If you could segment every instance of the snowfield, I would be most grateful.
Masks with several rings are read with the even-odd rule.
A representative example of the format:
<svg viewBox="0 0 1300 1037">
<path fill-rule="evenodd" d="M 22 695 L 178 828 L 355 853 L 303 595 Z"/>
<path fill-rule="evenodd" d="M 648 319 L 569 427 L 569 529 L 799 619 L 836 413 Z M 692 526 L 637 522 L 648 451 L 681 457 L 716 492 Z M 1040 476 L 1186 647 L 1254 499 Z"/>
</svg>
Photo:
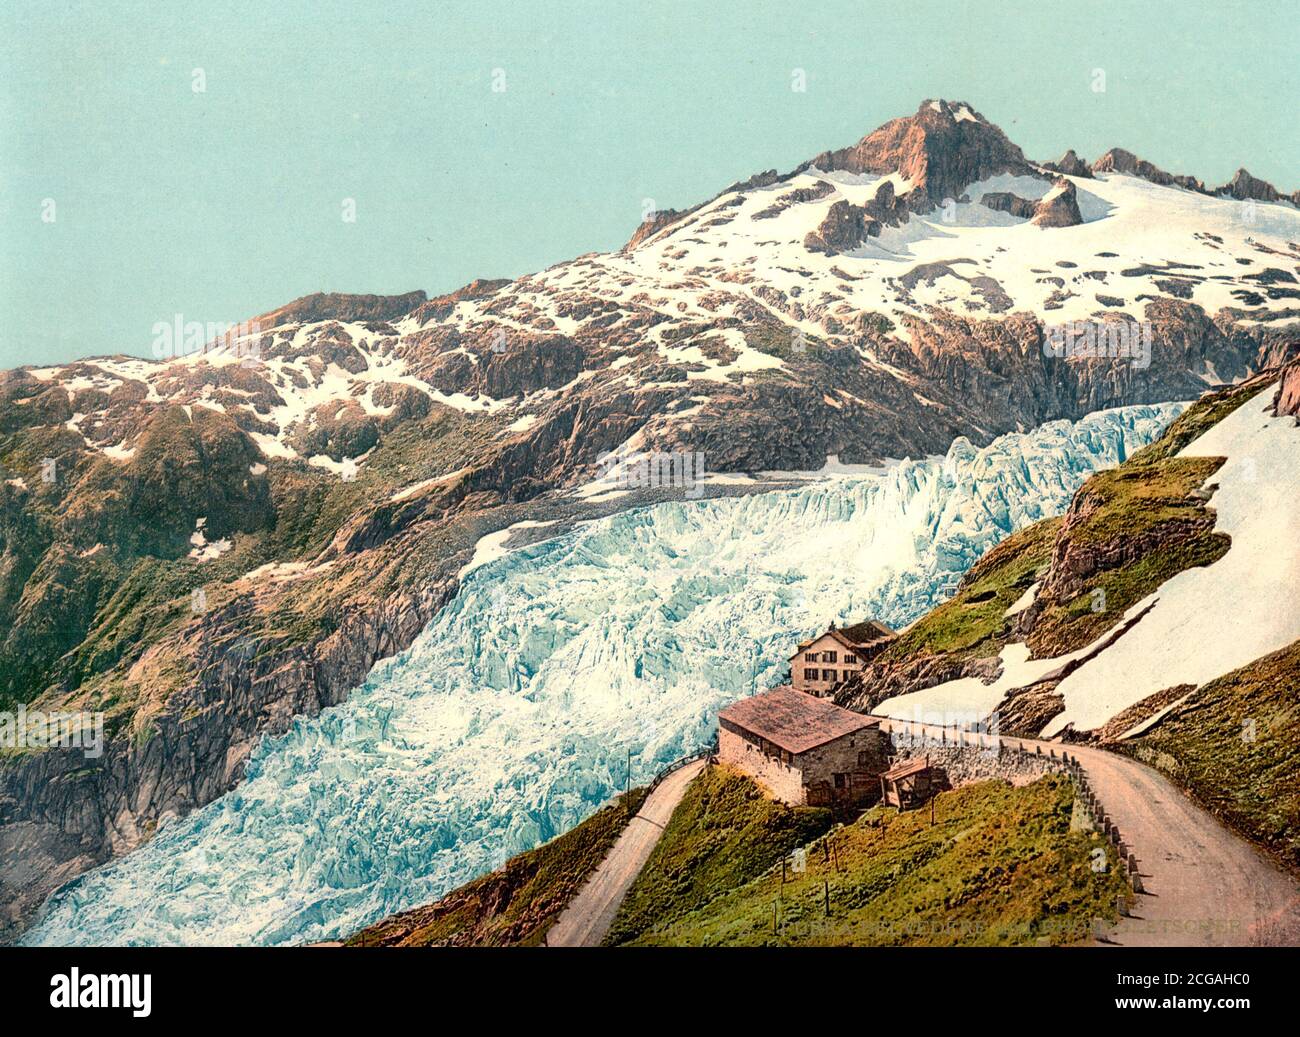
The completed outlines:
<svg viewBox="0 0 1300 1037">
<path fill-rule="evenodd" d="M 481 563 L 408 651 L 378 665 L 349 701 L 261 742 L 238 789 L 183 818 L 170 821 L 141 849 L 70 883 L 51 897 L 25 944 L 291 944 L 342 937 L 393 912 L 422 904 L 578 823 L 624 786 L 630 753 L 633 783 L 712 739 L 719 707 L 782 679 L 793 644 L 834 620 L 875 616 L 902 627 L 942 600 L 973 561 L 1012 531 L 1061 511 L 1088 473 L 1114 465 L 1156 437 L 1181 406 L 1127 407 L 1000 438 L 982 450 L 958 439 L 945 457 L 901 462 L 886 471 L 817 480 L 793 490 L 710 500 L 669 502 L 587 523 L 568 533 L 503 555 L 495 540 L 482 545 Z"/>
<path fill-rule="evenodd" d="M 1053 192 L 1052 181 L 1004 174 L 966 187 L 968 199 L 888 228 L 848 255 L 819 255 L 798 245 L 839 200 L 863 205 L 889 180 L 900 195 L 911 186 L 894 174 L 885 177 L 810 169 L 780 184 L 723 195 L 628 252 L 594 256 L 588 260 L 608 274 L 635 274 L 631 291 L 724 271 L 747 271 L 755 284 L 772 286 L 801 298 L 833 302 L 832 313 L 879 312 L 897 318 L 899 336 L 906 336 L 904 317 L 926 315 L 929 306 L 989 316 L 993 312 L 978 288 L 978 277 L 992 277 L 1009 299 L 1008 311 L 1033 312 L 1054 323 L 1092 319 L 1101 304 L 1097 294 L 1116 300 L 1105 304 L 1111 311 L 1144 320 L 1146 299 L 1160 294 L 1159 279 L 1193 273 L 1188 298 L 1210 312 L 1242 303 L 1233 292 L 1253 285 L 1241 275 L 1287 262 L 1287 245 L 1300 231 L 1300 212 L 1289 203 L 1242 203 L 1230 198 L 1212 197 L 1122 174 L 1099 174 L 1094 178 L 1066 177 L 1075 187 L 1083 224 L 1049 230 L 979 204 L 983 194 L 1006 190 L 1033 201 Z M 758 215 L 795 190 L 831 189 L 821 200 L 791 205 L 770 219 Z M 711 316 L 698 302 L 703 291 L 665 293 L 664 304 L 682 302 L 691 316 Z M 935 265 L 937 275 L 904 288 L 904 275 L 926 264 Z M 813 335 L 825 333 L 817 323 L 782 314 L 784 322 Z M 560 266 L 544 276 L 560 285 L 577 272 Z M 1288 299 L 1264 302 L 1268 310 L 1285 308 Z M 1058 306 L 1046 304 L 1060 290 Z"/>
</svg>

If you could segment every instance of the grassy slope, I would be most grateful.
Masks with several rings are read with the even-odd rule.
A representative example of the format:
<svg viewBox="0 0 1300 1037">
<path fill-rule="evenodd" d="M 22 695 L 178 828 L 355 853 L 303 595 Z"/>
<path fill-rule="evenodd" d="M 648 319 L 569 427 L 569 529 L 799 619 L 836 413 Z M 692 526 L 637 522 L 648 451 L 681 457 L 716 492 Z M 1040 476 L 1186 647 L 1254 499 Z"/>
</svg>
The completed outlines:
<svg viewBox="0 0 1300 1037">
<path fill-rule="evenodd" d="M 808 845 L 806 873 L 783 884 L 780 865 L 680 917 L 665 920 L 632 942 L 649 945 L 901 945 L 1032 944 L 1045 937 L 1053 943 L 1071 943 L 1087 937 L 1093 917 L 1115 919 L 1116 898 L 1128 892 L 1109 847 L 1095 834 L 1071 830 L 1073 787 L 1066 779 L 1051 776 L 1019 789 L 997 781 L 968 785 L 937 797 L 935 825 L 926 809 L 901 814 L 892 808 L 874 808 L 856 822 Z M 1107 852 L 1107 870 L 1094 872 L 1091 863 L 1096 847 Z M 830 917 L 825 916 L 823 881 L 830 885 Z M 773 933 L 774 904 L 779 918 L 779 932 Z M 824 852 L 832 839 L 836 854 Z"/>
<path fill-rule="evenodd" d="M 491 946 L 536 945 L 595 868 L 599 865 L 643 800 L 645 789 L 636 789 L 625 803 L 624 797 L 598 811 L 575 828 L 537 848 L 509 859 L 503 867 L 454 890 L 438 902 L 392 916 L 361 931 L 348 940 L 346 946 Z"/>
<path fill-rule="evenodd" d="M 15 624 L 0 650 L 0 665 L 16 671 L 19 656 L 25 668 L 12 688 L 0 682 L 0 708 L 34 700 L 51 680 L 82 691 L 77 707 L 105 710 L 110 729 L 121 728 L 144 702 L 161 700 L 190 678 L 183 657 L 166 670 L 165 687 L 142 688 L 126 671 L 143 650 L 192 623 L 191 592 L 203 587 L 209 610 L 222 607 L 234 597 L 233 582 L 261 564 L 311 559 L 353 514 L 420 479 L 471 464 L 487 455 L 497 423 L 480 429 L 449 408 L 436 407 L 430 416 L 401 425 L 382 439 L 352 482 L 298 462 L 267 461 L 268 524 L 233 536 L 233 547 L 218 559 L 201 563 L 168 552 L 138 551 L 118 542 L 122 521 L 94 518 L 105 525 L 98 567 L 81 564 L 69 572 L 37 569 L 26 587 L 15 585 L 34 617 L 48 616 L 49 633 L 32 620 Z M 68 536 L 62 518 L 64 484 L 46 492 L 36 475 L 39 453 L 33 453 L 41 428 L 0 438 L 0 459 L 41 490 L 28 502 L 42 535 L 31 535 L 27 549 L 37 558 L 53 542 L 52 558 Z M 254 627 L 271 640 L 308 641 L 332 630 L 339 604 L 349 589 L 334 580 L 313 593 L 283 596 L 266 616 L 252 617 Z M 67 476 L 79 513 L 116 497 L 116 483 L 132 476 L 132 468 L 97 458 L 81 462 L 93 468 L 82 487 Z M 154 448 L 165 457 L 183 448 L 186 429 L 160 421 L 150 434 Z M 367 591 L 377 596 L 391 589 L 391 573 L 375 575 Z M 187 515 L 170 525 L 193 529 L 193 519 Z M 75 560 L 81 545 L 63 549 Z"/>
<path fill-rule="evenodd" d="M 1048 603 L 1037 619 L 1027 641 L 1036 656 L 1057 655 L 1084 647 L 1118 624 L 1127 609 L 1152 593 L 1169 578 L 1189 568 L 1211 564 L 1225 554 L 1231 543 L 1226 535 L 1213 532 L 1213 521 L 1202 500 L 1191 496 L 1223 463 L 1218 458 L 1156 458 L 1145 461 L 1133 460 L 1118 468 L 1095 475 L 1082 487 L 1076 499 L 1092 510 L 1065 530 L 1073 553 L 1095 552 L 1113 559 L 1085 578 L 1078 592 L 1070 600 Z M 1097 601 L 1104 602 L 1105 608 L 1093 608 Z"/>
<path fill-rule="evenodd" d="M 878 658 L 881 662 L 906 660 L 914 655 L 946 653 L 961 658 L 995 655 L 1006 642 L 1011 629 L 1004 617 L 1007 610 L 1035 580 L 1038 572 L 1047 566 L 1062 519 L 1054 518 L 1039 522 L 1008 537 L 979 560 L 963 578 L 954 597 L 935 608 L 902 633 Z"/>
<path fill-rule="evenodd" d="M 1206 395 L 1173 421 L 1160 438 L 1137 452 L 1130 461 L 1137 463 L 1146 463 L 1173 456 L 1256 395 L 1265 387 L 1274 383 L 1274 375 L 1254 378 L 1229 389 Z"/>
<path fill-rule="evenodd" d="M 1122 743 L 1117 747 L 1166 773 L 1238 832 L 1278 854 L 1293 867 L 1300 868 L 1300 641 L 1204 685 L 1190 699 L 1137 738 Z"/>
<path fill-rule="evenodd" d="M 606 942 L 612 944 L 628 942 L 650 928 L 708 903 L 712 898 L 760 875 L 796 848 L 827 832 L 832 822 L 831 811 L 817 808 L 793 808 L 766 798 L 752 781 L 726 766 L 711 766 L 691 783 L 647 863 L 629 891 L 613 923 Z"/>
</svg>

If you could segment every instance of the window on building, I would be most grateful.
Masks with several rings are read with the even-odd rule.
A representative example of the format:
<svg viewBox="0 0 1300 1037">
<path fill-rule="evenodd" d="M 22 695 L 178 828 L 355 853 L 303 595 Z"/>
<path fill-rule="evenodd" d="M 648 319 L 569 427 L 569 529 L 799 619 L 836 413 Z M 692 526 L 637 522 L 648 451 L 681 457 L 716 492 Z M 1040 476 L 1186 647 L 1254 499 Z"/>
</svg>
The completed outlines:
<svg viewBox="0 0 1300 1037">
<path fill-rule="evenodd" d="M 833 774 L 835 788 L 842 789 L 847 787 L 847 781 L 848 775 L 845 773 L 835 773 Z"/>
<path fill-rule="evenodd" d="M 834 651 L 826 651 L 822 653 L 822 662 L 836 663 L 837 659 L 837 653 Z"/>
<path fill-rule="evenodd" d="M 805 668 L 804 675 L 805 680 L 817 681 L 819 672 L 818 668 L 812 667 L 814 668 Z"/>
<path fill-rule="evenodd" d="M 851 653 L 846 653 L 844 659 L 844 664 L 854 664 L 857 662 L 857 658 L 855 654 Z"/>
<path fill-rule="evenodd" d="M 833 682 L 837 679 L 835 669 L 822 669 L 822 680 Z"/>
<path fill-rule="evenodd" d="M 804 658 L 806 662 L 817 662 L 818 660 L 816 652 L 805 652 Z"/>
<path fill-rule="evenodd" d="M 870 765 L 870 754 L 868 751 L 864 750 L 858 753 L 858 767 L 864 769 Z"/>
</svg>

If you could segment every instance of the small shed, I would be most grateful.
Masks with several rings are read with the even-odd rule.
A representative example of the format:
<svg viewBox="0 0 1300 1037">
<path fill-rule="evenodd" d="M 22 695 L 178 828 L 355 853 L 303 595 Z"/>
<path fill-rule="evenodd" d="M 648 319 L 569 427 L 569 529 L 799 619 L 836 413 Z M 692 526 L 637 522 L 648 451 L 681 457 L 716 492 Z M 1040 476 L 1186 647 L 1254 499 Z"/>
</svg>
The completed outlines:
<svg viewBox="0 0 1300 1037">
<path fill-rule="evenodd" d="M 880 775 L 882 804 L 903 809 L 909 809 L 922 803 L 939 790 L 940 782 L 938 769 L 930 766 L 929 756 L 902 760 Z"/>
</svg>

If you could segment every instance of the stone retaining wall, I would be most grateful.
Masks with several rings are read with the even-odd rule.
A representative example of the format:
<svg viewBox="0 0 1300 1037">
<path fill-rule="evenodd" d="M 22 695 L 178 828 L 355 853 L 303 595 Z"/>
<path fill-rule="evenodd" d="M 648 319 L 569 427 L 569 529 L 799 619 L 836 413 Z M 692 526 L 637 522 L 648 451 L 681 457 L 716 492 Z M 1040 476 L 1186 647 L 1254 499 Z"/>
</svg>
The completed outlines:
<svg viewBox="0 0 1300 1037">
<path fill-rule="evenodd" d="M 1027 747 L 1019 737 L 1004 739 L 991 733 L 965 730 L 955 727 L 919 731 L 906 722 L 884 720 L 883 725 L 899 761 L 927 755 L 935 766 L 944 768 L 953 786 L 969 781 L 1000 778 L 1014 783 L 1028 781 L 1050 772 L 1066 774 L 1074 782 L 1077 803 L 1091 823 L 1113 847 L 1133 895 L 1144 892 L 1138 859 L 1126 842 L 1094 790 L 1077 755 L 1071 756 L 1065 748 L 1032 743 Z M 1124 901 L 1117 905 L 1121 914 L 1128 914 L 1129 904 Z"/>
<path fill-rule="evenodd" d="M 889 733 L 896 761 L 928 756 L 932 765 L 944 769 L 952 786 L 978 780 L 1003 779 L 1015 784 L 1024 784 L 1052 771 L 1061 771 L 1064 767 L 1063 760 L 1044 754 L 1027 753 L 1005 745 L 995 736 L 973 732 L 948 731 L 937 737 L 898 730 Z"/>
</svg>

